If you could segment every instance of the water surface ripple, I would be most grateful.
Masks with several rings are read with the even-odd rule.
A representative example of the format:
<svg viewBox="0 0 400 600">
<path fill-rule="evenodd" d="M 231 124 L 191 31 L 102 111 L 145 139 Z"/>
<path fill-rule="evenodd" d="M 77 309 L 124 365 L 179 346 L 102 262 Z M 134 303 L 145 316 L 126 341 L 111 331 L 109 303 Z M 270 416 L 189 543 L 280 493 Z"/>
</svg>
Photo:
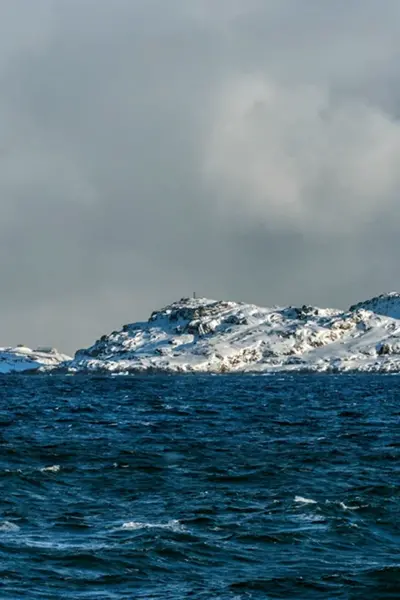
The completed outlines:
<svg viewBox="0 0 400 600">
<path fill-rule="evenodd" d="M 305 599 L 400 599 L 400 376 L 299 375 L 295 376 L 186 376 L 106 377 L 11 376 L 0 379 L 0 598 L 116 600 L 125 599 Z"/>
</svg>

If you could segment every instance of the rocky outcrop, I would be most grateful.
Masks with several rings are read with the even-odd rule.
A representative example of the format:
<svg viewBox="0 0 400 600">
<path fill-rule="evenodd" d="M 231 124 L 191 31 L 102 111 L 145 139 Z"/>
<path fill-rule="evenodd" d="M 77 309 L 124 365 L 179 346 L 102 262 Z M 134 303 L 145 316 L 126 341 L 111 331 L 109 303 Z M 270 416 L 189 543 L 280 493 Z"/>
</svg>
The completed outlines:
<svg viewBox="0 0 400 600">
<path fill-rule="evenodd" d="M 380 371 L 400 371 L 400 295 L 391 293 L 354 305 L 347 311 L 319 308 L 307 305 L 299 307 L 264 308 L 249 304 L 205 299 L 184 298 L 152 313 L 148 321 L 124 325 L 120 330 L 104 335 L 90 347 L 77 352 L 74 360 L 64 365 L 70 372 L 102 372 L 123 373 L 146 372 L 211 372 L 215 373 L 238 372 L 309 371 L 340 371 L 357 370 Z"/>
<path fill-rule="evenodd" d="M 360 302 L 350 307 L 351 312 L 362 310 L 368 311 L 391 318 L 400 319 L 400 294 L 396 292 L 390 292 L 392 293 L 382 294 L 365 301 Z"/>
<path fill-rule="evenodd" d="M 0 374 L 18 373 L 25 372 L 36 372 L 57 367 L 71 360 L 69 356 L 59 353 L 56 349 L 49 347 L 40 347 L 36 349 L 31 349 L 21 344 L 15 347 L 0 348 Z"/>
</svg>

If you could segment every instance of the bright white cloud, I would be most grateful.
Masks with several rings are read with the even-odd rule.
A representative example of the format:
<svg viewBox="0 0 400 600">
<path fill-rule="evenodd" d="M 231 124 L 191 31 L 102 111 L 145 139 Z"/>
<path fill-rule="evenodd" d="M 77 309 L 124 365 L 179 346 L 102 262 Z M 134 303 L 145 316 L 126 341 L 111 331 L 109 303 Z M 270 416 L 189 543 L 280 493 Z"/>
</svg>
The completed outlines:
<svg viewBox="0 0 400 600">
<path fill-rule="evenodd" d="M 222 87 L 211 107 L 210 127 L 205 137 L 204 152 L 204 175 L 207 183 L 217 196 L 219 209 L 241 219 L 262 221 L 269 226 L 298 229 L 309 232 L 321 228 L 330 233 L 359 230 L 378 212 L 390 205 L 400 189 L 400 124 L 378 107 L 369 104 L 359 97 L 336 98 L 327 88 L 308 85 L 281 85 L 261 75 L 240 77 Z"/>
</svg>

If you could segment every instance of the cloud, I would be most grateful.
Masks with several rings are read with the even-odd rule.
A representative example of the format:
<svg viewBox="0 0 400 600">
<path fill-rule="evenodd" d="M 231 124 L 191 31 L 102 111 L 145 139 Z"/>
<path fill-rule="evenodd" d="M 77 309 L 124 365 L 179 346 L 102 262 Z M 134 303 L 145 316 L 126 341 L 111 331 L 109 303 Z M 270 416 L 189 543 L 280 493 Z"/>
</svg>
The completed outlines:
<svg viewBox="0 0 400 600">
<path fill-rule="evenodd" d="M 339 0 L 335 2 L 276 0 L 192 0 L 113 0 L 5 0 L 1 3 L 0 70 L 0 275 L 2 284 L 1 343 L 54 344 L 67 351 L 92 342 L 95 337 L 128 321 L 147 317 L 151 310 L 194 290 L 201 294 L 269 304 L 307 302 L 344 306 L 365 296 L 395 287 L 399 271 L 397 263 L 399 129 L 398 26 L 400 6 L 397 0 Z"/>
<path fill-rule="evenodd" d="M 212 106 L 213 112 L 209 134 L 205 143 L 204 174 L 210 185 L 218 195 L 220 212 L 246 220 L 263 221 L 268 228 L 294 229 L 309 233 L 321 231 L 329 234 L 344 233 L 353 235 L 376 217 L 377 213 L 390 207 L 397 195 L 400 184 L 400 124 L 378 106 L 371 105 L 362 98 L 355 96 L 337 99 L 322 86 L 302 85 L 283 86 L 262 75 L 242 76 L 222 88 Z"/>
</svg>

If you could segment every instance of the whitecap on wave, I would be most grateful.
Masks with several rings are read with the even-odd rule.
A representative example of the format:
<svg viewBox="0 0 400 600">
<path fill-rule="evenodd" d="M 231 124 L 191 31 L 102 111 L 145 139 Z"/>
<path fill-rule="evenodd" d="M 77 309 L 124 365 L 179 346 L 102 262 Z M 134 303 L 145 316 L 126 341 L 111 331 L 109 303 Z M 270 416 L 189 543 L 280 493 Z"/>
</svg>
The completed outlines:
<svg viewBox="0 0 400 600">
<path fill-rule="evenodd" d="M 55 473 L 60 471 L 60 466 L 58 465 L 54 465 L 46 467 L 40 469 L 42 473 L 43 472 L 53 472 Z"/>
<path fill-rule="evenodd" d="M 344 503 L 345 502 L 339 502 L 339 506 L 344 510 L 357 510 L 361 507 L 356 505 L 352 506 L 349 506 Z"/>
<path fill-rule="evenodd" d="M 0 531 L 3 532 L 14 532 L 19 531 L 20 527 L 14 523 L 7 521 L 3 521 L 5 522 L 0 523 Z"/>
<path fill-rule="evenodd" d="M 132 521 L 123 523 L 120 529 L 129 530 L 152 529 L 164 529 L 172 531 L 177 532 L 185 531 L 185 527 L 181 524 L 179 520 L 171 520 L 166 523 L 155 523 Z"/>
<path fill-rule="evenodd" d="M 306 498 L 301 496 L 295 496 L 294 500 L 296 503 L 311 504 L 317 504 L 317 502 L 315 500 Z"/>
</svg>

